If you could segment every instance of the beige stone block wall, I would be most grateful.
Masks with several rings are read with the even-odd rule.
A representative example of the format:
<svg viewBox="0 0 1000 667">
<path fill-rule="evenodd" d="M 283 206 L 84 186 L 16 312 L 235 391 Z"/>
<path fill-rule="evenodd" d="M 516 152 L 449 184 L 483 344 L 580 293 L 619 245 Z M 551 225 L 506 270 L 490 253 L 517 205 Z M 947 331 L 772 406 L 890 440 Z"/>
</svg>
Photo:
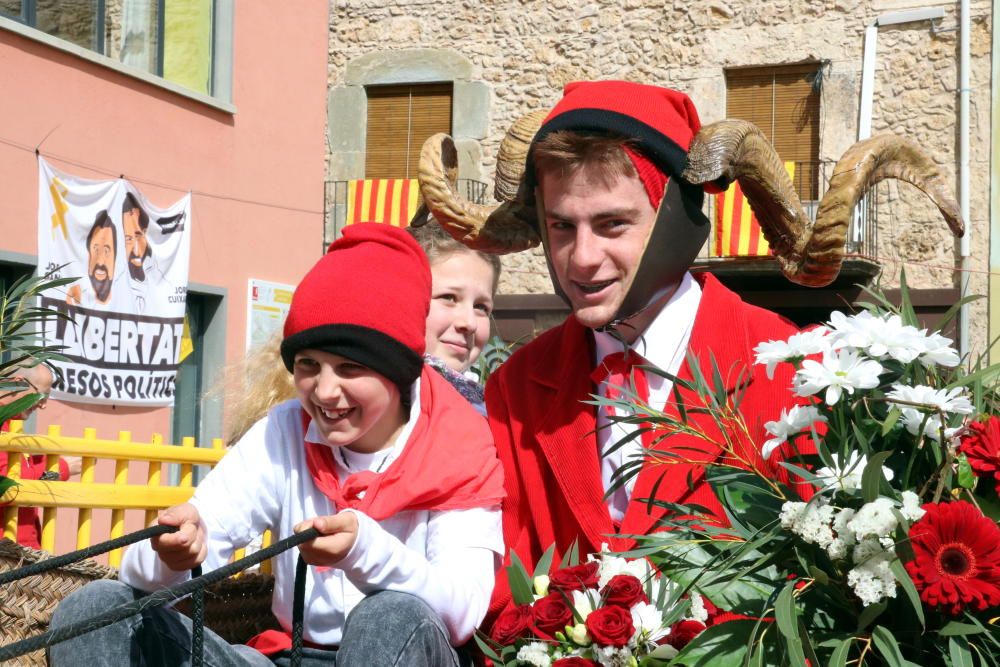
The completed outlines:
<svg viewBox="0 0 1000 667">
<path fill-rule="evenodd" d="M 490 174 L 502 133 L 514 118 L 529 110 L 553 105 L 567 81 L 594 78 L 617 78 L 676 87 L 692 95 L 705 123 L 722 118 L 725 112 L 725 68 L 823 61 L 820 159 L 835 161 L 856 138 L 865 27 L 882 13 L 920 7 L 943 6 L 946 15 L 934 31 L 928 21 L 882 28 L 879 33 L 873 130 L 893 130 L 915 139 L 929 150 L 958 190 L 958 5 L 917 0 L 774 0 L 766 4 L 752 0 L 673 1 L 657 0 L 500 0 L 488 5 L 470 0 L 332 0 L 331 13 L 329 86 L 341 86 L 347 62 L 374 51 L 434 47 L 454 51 L 472 63 L 474 80 L 485 82 L 492 94 L 487 137 L 482 142 L 483 173 Z M 916 189 L 904 184 L 884 187 L 879 192 L 879 257 L 884 267 L 883 282 L 894 286 L 903 265 L 913 287 L 951 287 L 957 285 L 958 244 Z M 972 267 L 977 273 L 988 270 L 987 246 L 990 126 L 990 1 L 972 0 L 971 199 Z M 537 251 L 504 258 L 503 293 L 535 293 L 552 291 L 542 254 Z M 974 306 L 971 339 L 981 350 L 986 337 L 985 303 Z M 985 273 L 972 274 L 972 292 L 986 293 Z"/>
</svg>

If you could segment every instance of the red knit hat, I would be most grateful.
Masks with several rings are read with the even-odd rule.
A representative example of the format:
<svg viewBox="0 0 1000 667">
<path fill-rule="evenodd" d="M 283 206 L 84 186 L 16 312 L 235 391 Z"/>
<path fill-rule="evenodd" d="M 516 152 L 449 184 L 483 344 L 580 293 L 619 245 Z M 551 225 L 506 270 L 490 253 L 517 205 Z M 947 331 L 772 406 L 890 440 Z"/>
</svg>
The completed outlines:
<svg viewBox="0 0 1000 667">
<path fill-rule="evenodd" d="M 683 93 L 671 89 L 625 81 L 588 81 L 568 83 L 564 89 L 564 96 L 553 108 L 534 137 L 534 143 L 552 132 L 567 130 L 585 134 L 617 135 L 630 139 L 667 177 L 680 179 L 687 164 L 687 153 L 693 138 L 701 128 L 699 116 L 691 99 Z M 532 186 L 536 184 L 533 160 L 529 151 L 526 173 Z M 729 184 L 723 181 L 717 184 L 704 184 L 708 192 L 719 192 Z"/>
<path fill-rule="evenodd" d="M 296 352 L 305 349 L 316 349 L 340 355 L 371 368 L 403 388 L 407 387 L 420 375 L 425 347 L 425 331 L 431 292 L 431 274 L 428 259 L 419 244 L 403 230 L 386 224 L 364 223 L 349 226 L 301 281 L 294 293 L 285 325 L 281 353 L 286 366 L 291 372 Z"/>
</svg>

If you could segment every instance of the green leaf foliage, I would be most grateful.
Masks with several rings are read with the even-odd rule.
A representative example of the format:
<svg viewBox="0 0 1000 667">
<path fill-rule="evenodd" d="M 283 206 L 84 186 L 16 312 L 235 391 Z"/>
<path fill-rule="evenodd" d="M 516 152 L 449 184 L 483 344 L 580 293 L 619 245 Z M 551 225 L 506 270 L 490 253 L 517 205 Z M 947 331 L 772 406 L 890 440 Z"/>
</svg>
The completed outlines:
<svg viewBox="0 0 1000 667">
<path fill-rule="evenodd" d="M 849 637 L 840 641 L 840 642 L 832 652 L 828 663 L 828 667 L 845 667 L 852 646 L 854 642 L 853 637 Z"/>
<path fill-rule="evenodd" d="M 670 665 L 690 667 L 743 667 L 757 624 L 754 620 L 738 620 L 711 626 L 694 638 L 679 654 Z"/>
<path fill-rule="evenodd" d="M 554 543 L 545 551 L 539 560 L 532 575 L 532 579 L 536 578 L 543 575 L 548 575 L 554 555 L 555 545 Z"/>
<path fill-rule="evenodd" d="M 976 477 L 966 455 L 960 453 L 957 459 L 957 482 L 962 488 L 971 489 L 975 487 Z"/>
<path fill-rule="evenodd" d="M 531 604 L 534 599 L 532 582 L 522 562 L 513 549 L 510 553 L 511 565 L 506 568 L 508 576 L 508 581 L 514 601 L 517 605 Z"/>
<path fill-rule="evenodd" d="M 881 451 L 875 453 L 870 456 L 867 464 L 862 474 L 861 490 L 865 502 L 870 502 L 876 499 L 879 495 L 879 491 L 880 487 L 883 482 L 883 476 L 882 467 L 887 459 L 894 453 L 891 451 Z"/>
<path fill-rule="evenodd" d="M 11 478 L 4 476 L 0 475 L 0 496 L 7 492 L 7 490 L 16 486 L 17 486 L 17 482 Z"/>
<path fill-rule="evenodd" d="M 919 621 L 922 629 L 926 624 L 923 609 L 919 594 L 901 561 L 897 559 L 890 564 L 890 568 L 895 578 L 905 593 L 906 597 Z"/>
<path fill-rule="evenodd" d="M 794 591 L 795 582 L 788 582 L 778 596 L 774 610 L 777 627 L 784 640 L 785 645 L 788 651 L 791 664 L 795 667 L 806 667 L 806 658 L 802 640 L 799 631 L 799 614 L 795 604 Z"/>
<path fill-rule="evenodd" d="M 986 631 L 984 627 L 980 625 L 958 622 L 960 621 L 948 621 L 938 632 L 939 635 L 948 637 L 957 636 L 963 636 L 980 634 Z"/>
<path fill-rule="evenodd" d="M 951 662 L 951 667 L 974 667 L 972 652 L 970 648 L 968 640 L 962 637 L 952 637 L 949 641 L 949 655 Z"/>
<path fill-rule="evenodd" d="M 872 640 L 876 648 L 888 667 L 920 667 L 905 659 L 902 654 L 900 647 L 895 637 L 889 630 L 882 626 L 876 626 L 872 633 Z"/>
</svg>

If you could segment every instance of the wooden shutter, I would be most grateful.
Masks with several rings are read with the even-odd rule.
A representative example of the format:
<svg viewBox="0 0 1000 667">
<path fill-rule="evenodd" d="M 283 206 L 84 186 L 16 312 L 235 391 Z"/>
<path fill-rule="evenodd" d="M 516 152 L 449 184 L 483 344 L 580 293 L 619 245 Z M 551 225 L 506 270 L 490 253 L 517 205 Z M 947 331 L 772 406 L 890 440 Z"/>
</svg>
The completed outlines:
<svg viewBox="0 0 1000 667">
<path fill-rule="evenodd" d="M 814 200 L 818 198 L 819 112 L 819 95 L 812 85 L 812 79 L 819 66 L 815 64 L 732 70 L 726 71 L 727 87 L 727 117 L 747 120 L 757 125 L 773 144 L 782 160 L 796 162 L 795 175 L 796 188 L 802 200 Z"/>
<path fill-rule="evenodd" d="M 439 131 L 451 134 L 452 85 L 448 84 L 402 85 L 371 87 L 367 89 L 368 108 L 367 121 L 365 178 L 416 178 L 420 150 L 425 140 Z"/>
</svg>

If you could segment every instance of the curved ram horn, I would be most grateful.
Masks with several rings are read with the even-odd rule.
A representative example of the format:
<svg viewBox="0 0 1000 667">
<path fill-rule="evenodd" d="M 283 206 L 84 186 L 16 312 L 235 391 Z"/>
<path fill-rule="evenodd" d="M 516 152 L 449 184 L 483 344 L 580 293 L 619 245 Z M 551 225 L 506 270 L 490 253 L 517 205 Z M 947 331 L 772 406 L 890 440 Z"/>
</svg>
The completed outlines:
<svg viewBox="0 0 1000 667">
<path fill-rule="evenodd" d="M 837 165 L 817 212 L 815 223 L 810 224 L 780 160 L 770 144 L 755 126 L 744 121 L 724 121 L 704 127 L 692 143 L 685 177 L 698 184 L 724 175 L 737 178 L 786 277 L 791 281 L 808 286 L 821 287 L 833 281 L 841 267 L 848 228 L 856 205 L 865 192 L 884 179 L 893 178 L 908 182 L 925 192 L 936 204 L 954 233 L 959 237 L 965 232 L 959 210 L 938 167 L 914 142 L 891 134 L 876 136 L 857 143 L 846 151 Z"/>
<path fill-rule="evenodd" d="M 505 135 L 500 145 L 496 162 L 495 199 L 500 202 L 512 201 L 516 196 L 531 143 L 549 111 L 537 110 L 524 115 L 515 121 Z"/>
<path fill-rule="evenodd" d="M 688 166 L 682 176 L 689 182 L 699 184 L 712 181 L 724 176 L 728 181 L 739 180 L 740 186 L 761 225 L 762 230 L 785 275 L 794 282 L 800 282 L 802 254 L 812 233 L 812 224 L 802 207 L 791 180 L 773 147 L 760 130 L 750 122 L 739 120 L 725 120 L 702 127 L 691 143 L 688 156 Z"/>
<path fill-rule="evenodd" d="M 497 254 L 516 252 L 537 246 L 540 242 L 534 211 L 522 203 L 520 197 L 514 196 L 497 208 L 473 203 L 464 198 L 447 175 L 451 169 L 457 169 L 457 153 L 453 140 L 446 134 L 435 134 L 427 140 L 422 149 L 418 170 L 421 193 L 428 208 L 438 222 L 455 238 L 472 249 Z M 507 196 L 512 190 L 508 185 L 502 193 L 500 182 L 514 182 L 514 193 L 522 175 L 528 147 L 544 116 L 536 112 L 520 118 L 508 132 L 501 147 L 497 162 L 497 196 Z"/>
</svg>

